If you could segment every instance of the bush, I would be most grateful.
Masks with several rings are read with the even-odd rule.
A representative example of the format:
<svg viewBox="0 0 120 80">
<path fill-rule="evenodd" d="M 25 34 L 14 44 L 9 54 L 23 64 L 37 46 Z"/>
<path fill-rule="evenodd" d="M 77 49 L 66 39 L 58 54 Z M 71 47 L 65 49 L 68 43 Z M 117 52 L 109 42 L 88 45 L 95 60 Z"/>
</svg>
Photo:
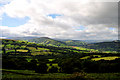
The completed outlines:
<svg viewBox="0 0 120 80">
<path fill-rule="evenodd" d="M 40 73 L 47 73 L 47 68 L 49 67 L 45 64 L 47 63 L 41 63 L 36 67 L 35 72 Z"/>
<path fill-rule="evenodd" d="M 58 72 L 58 68 L 53 66 L 51 66 L 53 67 L 49 69 L 49 72 L 52 73 L 57 73 Z"/>
</svg>

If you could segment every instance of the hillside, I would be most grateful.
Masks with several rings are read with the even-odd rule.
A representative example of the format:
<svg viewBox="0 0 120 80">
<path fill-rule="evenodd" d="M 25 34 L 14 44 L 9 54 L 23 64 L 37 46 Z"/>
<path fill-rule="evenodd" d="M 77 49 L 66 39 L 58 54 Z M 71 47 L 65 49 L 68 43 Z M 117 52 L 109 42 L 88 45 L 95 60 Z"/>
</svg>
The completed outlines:
<svg viewBox="0 0 120 80">
<path fill-rule="evenodd" d="M 43 55 L 41 56 L 45 55 L 43 56 L 47 55 L 45 56 L 52 55 L 65 56 L 65 54 L 71 56 L 69 55 L 84 53 L 91 53 L 92 51 L 94 52 L 98 52 L 98 51 L 91 49 L 86 49 L 81 47 L 67 46 L 59 46 L 61 47 L 48 45 L 39 44 L 31 42 L 16 40 L 5 39 L 1 39 L 0 42 L 2 42 L 2 53 L 5 55 L 12 55 L 27 56 L 25 55 L 30 56 L 34 56 L 39 55 L 39 56 Z M 48 37 L 47 39 L 49 39 Z M 60 45 L 60 42 L 59 43 Z"/>
<path fill-rule="evenodd" d="M 66 40 L 68 41 L 63 41 L 69 46 L 82 46 L 87 44 L 88 43 L 78 40 Z"/>
<path fill-rule="evenodd" d="M 119 49 L 120 41 L 118 40 L 115 41 L 103 42 L 102 42 L 90 44 L 88 44 L 84 47 L 88 48 L 93 49 L 98 49 L 104 51 L 119 51 Z"/>
<path fill-rule="evenodd" d="M 38 38 L 28 39 L 28 42 L 32 42 L 44 44 L 48 45 L 61 46 L 65 46 L 67 44 L 65 42 L 59 41 L 46 37 L 42 37 Z"/>
<path fill-rule="evenodd" d="M 62 40 L 64 41 L 52 39 L 47 37 L 41 37 L 39 38 L 28 39 L 29 42 L 32 42 L 45 44 L 49 45 L 62 46 L 82 46 L 88 43 L 78 40 L 64 40 L 66 41 Z"/>
</svg>

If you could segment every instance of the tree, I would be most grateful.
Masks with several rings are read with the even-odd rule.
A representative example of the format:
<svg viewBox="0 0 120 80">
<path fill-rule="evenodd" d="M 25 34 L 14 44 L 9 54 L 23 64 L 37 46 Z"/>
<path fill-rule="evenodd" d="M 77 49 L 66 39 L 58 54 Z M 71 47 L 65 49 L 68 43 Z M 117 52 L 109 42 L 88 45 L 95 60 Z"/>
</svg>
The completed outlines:
<svg viewBox="0 0 120 80">
<path fill-rule="evenodd" d="M 6 46 L 2 47 L 3 54 L 7 53 L 6 52 L 5 47 Z"/>
<path fill-rule="evenodd" d="M 7 43 L 5 40 L 2 40 L 2 44 L 4 45 L 2 48 L 3 54 L 7 53 L 6 52 L 6 48 L 5 50 Z"/>
<path fill-rule="evenodd" d="M 68 58 L 64 60 L 63 61 L 58 63 L 58 65 L 62 68 L 62 72 L 68 73 L 79 72 L 80 72 L 81 66 L 81 65 L 80 61 L 74 58 Z"/>
<path fill-rule="evenodd" d="M 34 59 L 32 59 L 29 63 L 29 67 L 30 65 L 29 69 L 34 70 L 35 70 L 36 67 L 37 69 L 37 61 Z"/>
<path fill-rule="evenodd" d="M 57 73 L 58 72 L 58 68 L 53 66 L 49 69 L 50 74 L 51 73 Z"/>
<path fill-rule="evenodd" d="M 47 68 L 49 67 L 45 64 L 47 63 L 42 62 L 36 67 L 35 72 L 40 73 L 47 73 Z"/>
</svg>

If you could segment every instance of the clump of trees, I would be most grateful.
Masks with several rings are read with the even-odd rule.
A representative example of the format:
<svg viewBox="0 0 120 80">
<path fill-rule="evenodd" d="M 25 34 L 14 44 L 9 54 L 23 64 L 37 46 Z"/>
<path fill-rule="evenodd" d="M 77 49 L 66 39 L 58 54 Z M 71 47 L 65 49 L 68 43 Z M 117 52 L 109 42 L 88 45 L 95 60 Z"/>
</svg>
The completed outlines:
<svg viewBox="0 0 120 80">
<path fill-rule="evenodd" d="M 39 63 L 37 67 L 35 68 L 35 72 L 40 73 L 47 73 L 47 68 L 49 67 L 45 64 L 47 63 L 41 62 L 43 63 Z"/>
<path fill-rule="evenodd" d="M 22 70 L 20 69 L 25 70 L 33 70 L 37 73 L 49 73 L 47 72 L 53 73 L 57 73 L 58 72 L 58 68 L 53 66 L 48 70 L 50 71 L 47 71 L 48 67 L 46 62 L 43 62 L 46 60 L 40 61 L 36 61 L 38 60 L 33 59 L 29 62 L 25 59 L 27 58 L 13 58 L 6 56 L 3 57 L 3 62 L 2 67 L 5 69 L 15 69 Z"/>
<path fill-rule="evenodd" d="M 49 69 L 50 74 L 51 73 L 57 73 L 58 72 L 58 68 L 53 66 Z"/>
<path fill-rule="evenodd" d="M 33 70 L 38 73 L 56 73 L 60 72 L 65 73 L 69 73 L 71 74 L 75 72 L 80 72 L 95 73 L 107 73 L 116 72 L 120 72 L 120 68 L 119 70 L 120 64 L 120 58 L 113 60 L 110 61 L 108 60 L 93 61 L 88 59 L 82 60 L 74 58 L 60 59 L 58 63 L 59 68 L 60 67 L 59 71 L 58 68 L 51 65 L 52 66 L 48 71 L 48 68 L 46 60 L 39 61 L 34 59 L 33 59 L 29 62 L 24 58 L 11 58 L 6 56 L 6 58 L 4 55 L 3 60 L 3 65 L 2 63 L 3 68 L 10 69 L 14 69 Z"/>
<path fill-rule="evenodd" d="M 110 60 L 106 60 L 94 61 L 87 59 L 89 60 L 85 59 L 83 60 L 72 58 L 68 59 L 65 59 L 60 62 L 59 61 L 59 65 L 62 69 L 62 72 L 65 73 L 81 72 L 85 71 L 83 72 L 94 73 L 107 73 L 116 72 L 120 72 L 120 68 L 119 70 L 120 64 L 120 58 L 114 60 L 108 61 Z"/>
</svg>

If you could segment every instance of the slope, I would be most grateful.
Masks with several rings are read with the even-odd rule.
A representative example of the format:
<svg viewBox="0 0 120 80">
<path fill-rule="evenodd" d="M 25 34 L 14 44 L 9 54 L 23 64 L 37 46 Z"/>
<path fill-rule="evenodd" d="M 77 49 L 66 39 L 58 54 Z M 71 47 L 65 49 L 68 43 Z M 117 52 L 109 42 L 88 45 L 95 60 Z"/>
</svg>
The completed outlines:
<svg viewBox="0 0 120 80">
<path fill-rule="evenodd" d="M 85 45 L 86 48 L 94 49 L 98 49 L 102 51 L 119 51 L 120 47 L 119 48 L 120 44 L 120 40 L 114 40 L 116 41 L 103 42 L 90 44 Z"/>
<path fill-rule="evenodd" d="M 78 40 L 64 40 L 66 41 L 57 40 L 46 37 L 41 37 L 39 38 L 30 39 L 27 41 L 31 42 L 40 43 L 49 45 L 62 46 L 82 46 L 88 43 Z"/>
</svg>

